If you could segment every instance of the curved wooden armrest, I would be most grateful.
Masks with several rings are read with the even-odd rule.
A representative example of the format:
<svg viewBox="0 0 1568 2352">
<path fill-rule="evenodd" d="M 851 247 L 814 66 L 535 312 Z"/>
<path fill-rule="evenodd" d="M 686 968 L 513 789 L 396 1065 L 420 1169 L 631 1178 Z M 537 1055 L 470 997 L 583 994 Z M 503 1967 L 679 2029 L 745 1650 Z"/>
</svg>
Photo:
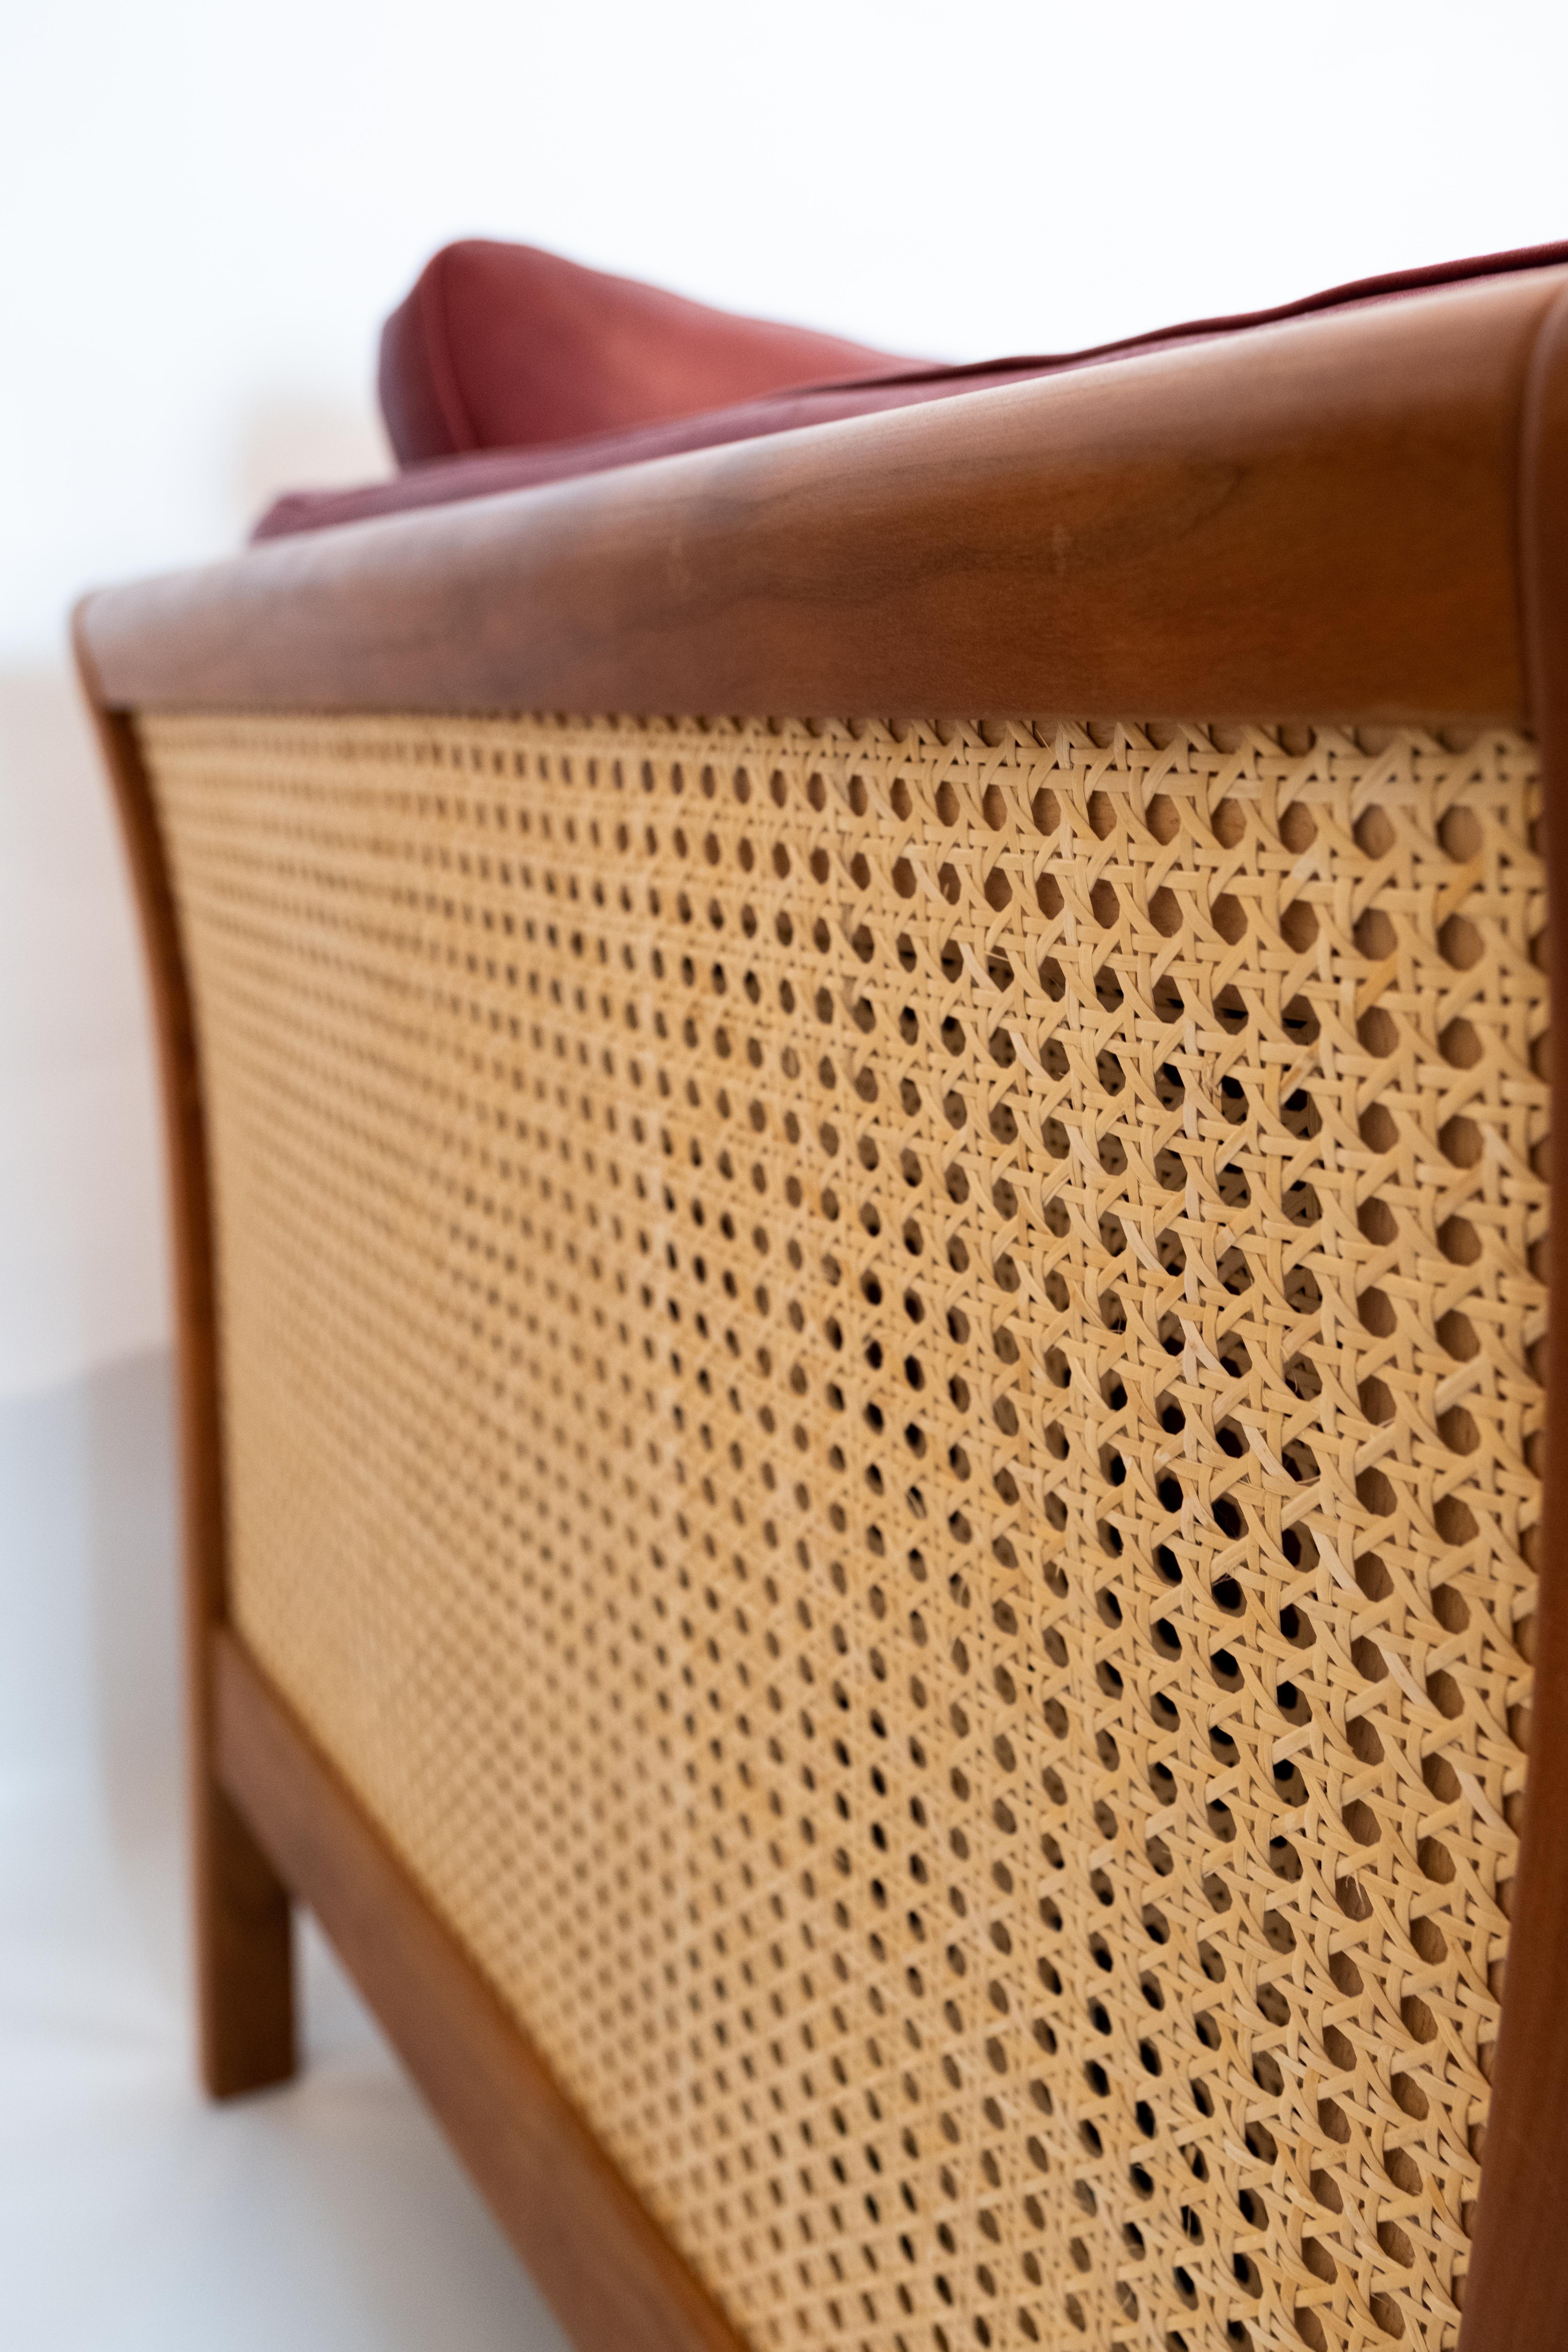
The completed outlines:
<svg viewBox="0 0 1568 2352">
<path fill-rule="evenodd" d="M 1019 715 L 1055 711 L 1398 720 L 1518 716 L 1523 700 L 1514 572 L 1520 414 L 1533 338 L 1568 272 L 1552 268 L 1355 308 L 938 404 L 674 457 L 577 481 L 274 541 L 218 564 L 94 595 L 82 617 L 83 644 L 107 705 L 273 708 Z"/>
</svg>

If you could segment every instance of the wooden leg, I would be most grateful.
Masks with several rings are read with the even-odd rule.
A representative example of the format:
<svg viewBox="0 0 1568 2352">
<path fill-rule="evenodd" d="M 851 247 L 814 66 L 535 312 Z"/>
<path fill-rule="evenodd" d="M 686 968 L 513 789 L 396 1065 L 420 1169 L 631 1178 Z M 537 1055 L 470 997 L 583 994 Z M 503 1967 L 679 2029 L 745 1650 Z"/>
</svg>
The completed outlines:
<svg viewBox="0 0 1568 2352">
<path fill-rule="evenodd" d="M 204 1775 L 194 1794 L 194 1873 L 200 2074 L 205 2088 L 216 2100 L 237 2096 L 285 2081 L 297 2070 L 291 1906 L 289 1895 L 233 1802 L 210 1777 Z"/>
</svg>

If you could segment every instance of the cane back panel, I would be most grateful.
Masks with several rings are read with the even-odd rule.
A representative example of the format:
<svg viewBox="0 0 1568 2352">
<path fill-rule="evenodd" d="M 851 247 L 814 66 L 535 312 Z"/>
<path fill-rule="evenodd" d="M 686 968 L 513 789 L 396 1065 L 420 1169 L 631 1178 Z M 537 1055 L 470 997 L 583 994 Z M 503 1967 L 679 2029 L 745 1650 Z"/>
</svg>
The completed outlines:
<svg viewBox="0 0 1568 2352">
<path fill-rule="evenodd" d="M 1045 724 L 1027 729 L 152 716 L 142 724 L 191 966 L 215 1175 L 233 1612 L 249 1645 L 348 1779 L 679 2247 L 757 2347 L 1452 2346 L 1483 2145 L 1528 1731 L 1545 1233 L 1543 910 L 1528 740 Z"/>
</svg>

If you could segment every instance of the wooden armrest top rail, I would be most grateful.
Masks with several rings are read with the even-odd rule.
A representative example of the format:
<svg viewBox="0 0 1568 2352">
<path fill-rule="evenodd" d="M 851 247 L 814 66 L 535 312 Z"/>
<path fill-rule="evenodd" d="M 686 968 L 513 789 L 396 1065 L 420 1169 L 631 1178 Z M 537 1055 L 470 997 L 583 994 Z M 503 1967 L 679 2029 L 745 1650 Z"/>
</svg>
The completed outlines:
<svg viewBox="0 0 1568 2352">
<path fill-rule="evenodd" d="M 1370 719 L 1517 719 L 1524 714 L 1515 548 L 1522 396 L 1536 331 L 1568 276 L 1554 268 L 1346 310 L 932 404 L 666 459 L 571 482 L 272 541 L 221 563 L 91 595 L 78 615 L 81 656 L 104 706 L 1022 717 L 1053 713 Z"/>
</svg>

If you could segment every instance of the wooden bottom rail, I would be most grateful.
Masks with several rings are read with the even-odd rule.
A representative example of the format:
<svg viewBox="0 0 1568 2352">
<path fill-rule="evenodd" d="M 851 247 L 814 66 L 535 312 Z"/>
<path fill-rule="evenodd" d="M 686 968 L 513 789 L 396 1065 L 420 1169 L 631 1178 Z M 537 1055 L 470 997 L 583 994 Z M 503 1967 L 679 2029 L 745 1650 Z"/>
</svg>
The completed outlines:
<svg viewBox="0 0 1568 2352">
<path fill-rule="evenodd" d="M 386 1843 L 230 1631 L 214 1633 L 216 1776 L 291 1892 L 314 1913 L 510 2238 L 576 2345 L 595 2352 L 741 2352 L 740 2338 L 662 2235 L 555 2083 L 537 2053 L 434 1913 Z"/>
</svg>

